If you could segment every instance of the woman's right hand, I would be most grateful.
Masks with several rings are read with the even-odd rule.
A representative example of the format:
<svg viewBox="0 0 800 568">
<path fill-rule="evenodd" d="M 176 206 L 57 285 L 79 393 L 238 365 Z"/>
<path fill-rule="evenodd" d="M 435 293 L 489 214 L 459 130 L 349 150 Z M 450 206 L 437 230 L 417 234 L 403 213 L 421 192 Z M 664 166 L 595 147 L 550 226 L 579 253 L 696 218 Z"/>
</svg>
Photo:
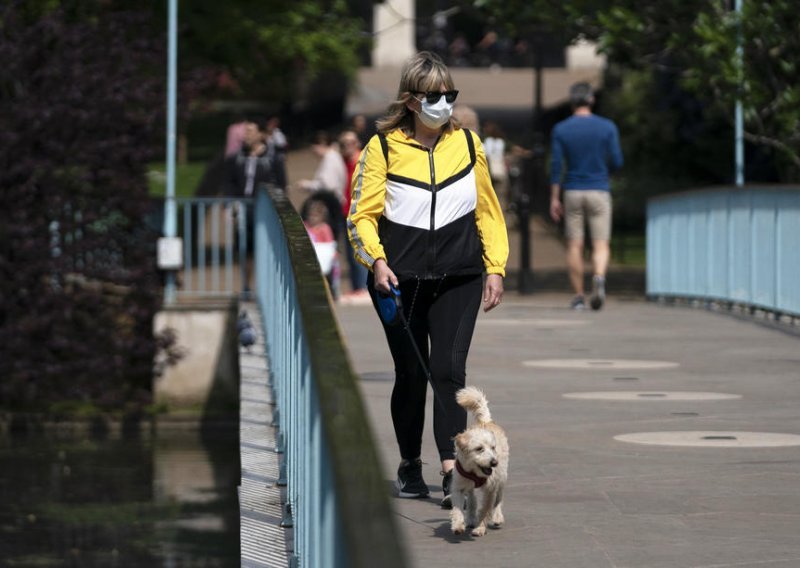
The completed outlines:
<svg viewBox="0 0 800 568">
<path fill-rule="evenodd" d="M 398 287 L 398 282 L 397 278 L 384 259 L 379 259 L 374 262 L 373 267 L 374 283 L 376 290 L 385 294 L 390 294 L 390 288 L 389 286 L 391 283 L 394 287 Z"/>
</svg>

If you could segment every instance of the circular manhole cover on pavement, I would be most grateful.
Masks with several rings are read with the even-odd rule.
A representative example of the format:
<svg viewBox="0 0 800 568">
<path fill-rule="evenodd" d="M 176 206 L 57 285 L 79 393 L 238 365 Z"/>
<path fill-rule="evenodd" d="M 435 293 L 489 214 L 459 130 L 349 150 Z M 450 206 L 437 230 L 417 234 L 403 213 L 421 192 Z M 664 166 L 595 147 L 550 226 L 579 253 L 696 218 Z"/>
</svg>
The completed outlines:
<svg viewBox="0 0 800 568">
<path fill-rule="evenodd" d="M 557 369 L 586 370 L 609 369 L 615 370 L 624 369 L 664 369 L 678 367 L 678 363 L 674 362 L 646 360 L 614 359 L 544 359 L 540 360 L 533 360 L 523 361 L 523 366 L 530 367 Z"/>
<path fill-rule="evenodd" d="M 616 435 L 614 439 L 622 442 L 651 445 L 697 447 L 738 448 L 760 448 L 773 447 L 800 446 L 800 435 L 778 433 L 727 431 L 674 431 L 670 432 L 647 432 Z"/>
<path fill-rule="evenodd" d="M 701 401 L 722 400 L 739 399 L 742 395 L 708 392 L 674 391 L 600 391 L 598 392 L 584 392 L 566 393 L 562 395 L 564 398 L 594 400 L 633 401 Z"/>
</svg>

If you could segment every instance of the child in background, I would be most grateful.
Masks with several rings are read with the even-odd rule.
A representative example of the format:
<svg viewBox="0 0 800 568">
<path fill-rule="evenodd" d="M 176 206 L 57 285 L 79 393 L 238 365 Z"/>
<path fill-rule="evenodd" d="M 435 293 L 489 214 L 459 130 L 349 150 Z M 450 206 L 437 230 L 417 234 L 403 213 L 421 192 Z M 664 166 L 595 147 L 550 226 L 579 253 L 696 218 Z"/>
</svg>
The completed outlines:
<svg viewBox="0 0 800 568">
<path fill-rule="evenodd" d="M 340 269 L 336 242 L 331 225 L 327 222 L 328 218 L 327 208 L 323 201 L 311 198 L 303 206 L 303 222 L 314 247 L 320 265 L 321 271 L 327 280 L 334 300 L 338 298 L 340 286 Z"/>
</svg>

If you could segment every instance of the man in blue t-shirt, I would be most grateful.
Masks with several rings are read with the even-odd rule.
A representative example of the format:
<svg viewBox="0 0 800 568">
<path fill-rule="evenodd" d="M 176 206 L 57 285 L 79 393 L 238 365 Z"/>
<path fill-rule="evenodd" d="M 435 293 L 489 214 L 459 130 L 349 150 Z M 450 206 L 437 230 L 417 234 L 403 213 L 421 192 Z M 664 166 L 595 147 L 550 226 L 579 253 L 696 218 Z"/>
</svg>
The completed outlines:
<svg viewBox="0 0 800 568">
<path fill-rule="evenodd" d="M 592 283 L 591 307 L 595 310 L 601 309 L 605 299 L 605 277 L 610 255 L 611 217 L 612 210 L 609 179 L 609 173 L 622 167 L 623 159 L 617 127 L 611 120 L 593 114 L 594 95 L 590 84 L 583 82 L 571 86 L 570 99 L 574 115 L 556 124 L 552 132 L 550 216 L 557 222 L 564 216 L 567 245 L 566 257 L 570 281 L 575 293 L 570 306 L 574 309 L 585 309 L 583 266 L 584 224 L 588 222 L 592 245 L 593 278 Z M 563 186 L 563 204 L 560 195 Z"/>
</svg>

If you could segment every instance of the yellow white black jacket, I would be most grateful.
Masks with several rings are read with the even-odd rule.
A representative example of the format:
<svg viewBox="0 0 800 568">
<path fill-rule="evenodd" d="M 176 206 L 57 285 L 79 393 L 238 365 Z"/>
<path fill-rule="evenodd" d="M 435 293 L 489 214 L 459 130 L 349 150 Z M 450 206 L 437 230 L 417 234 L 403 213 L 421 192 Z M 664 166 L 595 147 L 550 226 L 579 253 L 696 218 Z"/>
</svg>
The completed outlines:
<svg viewBox="0 0 800 568">
<path fill-rule="evenodd" d="M 380 135 L 373 136 L 361 154 L 352 179 L 352 199 L 348 219 L 348 234 L 358 261 L 371 269 L 376 259 L 384 259 L 401 281 L 411 278 L 439 278 L 444 276 L 489 273 L 504 275 L 508 252 L 508 240 L 503 214 L 490 180 L 486 158 L 479 137 L 465 128 L 444 132 L 432 150 L 427 149 L 398 129 L 391 132 L 382 140 Z"/>
</svg>

